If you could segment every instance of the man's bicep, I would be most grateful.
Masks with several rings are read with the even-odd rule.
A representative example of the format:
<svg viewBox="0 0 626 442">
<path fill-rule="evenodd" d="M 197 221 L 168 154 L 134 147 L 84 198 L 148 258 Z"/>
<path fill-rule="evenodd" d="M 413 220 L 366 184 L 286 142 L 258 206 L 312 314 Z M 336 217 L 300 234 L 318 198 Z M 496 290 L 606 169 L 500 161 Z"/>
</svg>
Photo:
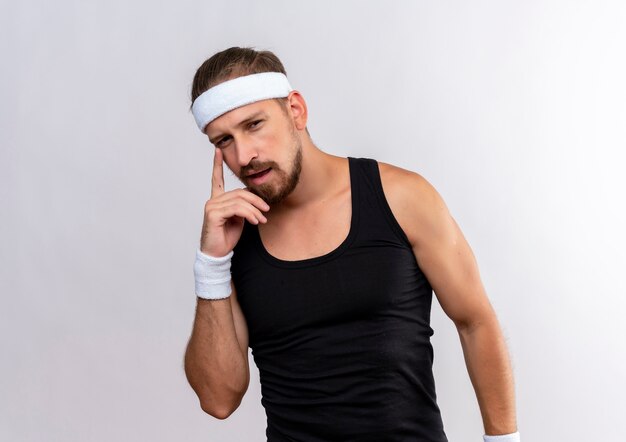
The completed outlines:
<svg viewBox="0 0 626 442">
<path fill-rule="evenodd" d="M 468 243 L 456 222 L 446 209 L 433 217 L 432 222 L 437 224 L 425 229 L 415 235 L 416 239 L 413 249 L 417 262 L 429 281 L 444 311 L 455 323 L 459 327 L 470 326 L 479 321 L 483 314 L 491 309 L 490 305 L 481 280 L 477 263 L 473 253 Z"/>
<path fill-rule="evenodd" d="M 459 326 L 471 325 L 491 308 L 480 278 L 478 267 L 472 251 L 462 232 L 450 213 L 443 199 L 433 186 L 421 175 L 383 164 L 381 168 L 381 177 L 386 198 L 394 215 L 410 242 L 418 264 L 430 283 L 445 313 Z"/>
<path fill-rule="evenodd" d="M 239 343 L 241 350 L 244 355 L 247 363 L 248 359 L 248 347 L 249 341 L 247 324 L 237 298 L 236 291 L 233 283 L 231 280 L 231 294 L 230 298 L 231 306 L 237 339 Z"/>
</svg>

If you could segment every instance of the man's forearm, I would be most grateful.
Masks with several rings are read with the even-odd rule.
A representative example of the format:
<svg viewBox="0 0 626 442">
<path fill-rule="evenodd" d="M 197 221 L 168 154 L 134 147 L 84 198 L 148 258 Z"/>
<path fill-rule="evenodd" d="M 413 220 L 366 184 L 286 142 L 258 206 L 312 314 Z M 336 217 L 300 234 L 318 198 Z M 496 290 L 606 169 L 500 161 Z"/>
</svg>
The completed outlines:
<svg viewBox="0 0 626 442">
<path fill-rule="evenodd" d="M 475 325 L 458 328 L 460 338 L 469 375 L 475 391 L 480 409 L 486 434 L 491 435 L 509 434 L 517 431 L 514 382 L 511 366 L 505 342 L 496 317 L 492 315 L 486 320 Z"/>
<path fill-rule="evenodd" d="M 247 388 L 249 380 L 249 372 L 246 358 L 242 353 L 237 339 L 232 317 L 229 299 L 213 301 L 198 299 L 197 311 L 191 338 L 188 344 L 185 356 L 185 371 L 190 384 L 197 394 L 200 400 L 202 408 L 208 413 L 219 418 L 225 418 L 238 406 Z"/>
</svg>

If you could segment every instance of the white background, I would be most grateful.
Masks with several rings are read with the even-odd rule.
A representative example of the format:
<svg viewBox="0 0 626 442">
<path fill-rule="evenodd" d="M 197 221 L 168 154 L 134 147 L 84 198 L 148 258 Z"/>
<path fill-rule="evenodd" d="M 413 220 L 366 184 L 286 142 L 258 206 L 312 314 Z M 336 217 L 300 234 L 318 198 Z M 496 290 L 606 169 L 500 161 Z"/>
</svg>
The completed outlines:
<svg viewBox="0 0 626 442">
<path fill-rule="evenodd" d="M 371 157 L 419 172 L 438 189 L 474 250 L 485 285 L 502 324 L 512 356 L 517 387 L 519 427 L 524 441 L 623 440 L 625 404 L 625 260 L 626 36 L 626 3 L 622 1 L 315 1 L 214 2 L 210 1 L 2 1 L 0 9 L 1 80 L 0 85 L 0 441 L 263 441 L 265 424 L 256 370 L 242 406 L 224 422 L 203 413 L 183 374 L 182 361 L 195 307 L 192 266 L 210 183 L 212 148 L 198 130 L 188 109 L 190 84 L 196 68 L 214 52 L 239 44 L 275 51 L 285 64 L 291 82 L 308 100 L 312 138 L 321 149 L 344 156 Z M 454 326 L 434 302 L 432 326 L 438 399 L 450 441 L 481 441 L 482 424 Z"/>
</svg>

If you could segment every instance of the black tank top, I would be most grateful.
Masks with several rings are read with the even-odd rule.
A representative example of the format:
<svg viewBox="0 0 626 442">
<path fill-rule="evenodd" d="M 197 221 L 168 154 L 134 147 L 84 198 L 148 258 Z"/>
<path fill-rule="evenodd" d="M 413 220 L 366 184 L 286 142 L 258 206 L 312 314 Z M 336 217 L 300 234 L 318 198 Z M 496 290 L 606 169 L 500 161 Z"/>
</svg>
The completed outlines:
<svg viewBox="0 0 626 442">
<path fill-rule="evenodd" d="M 256 226 L 247 223 L 235 249 L 231 267 L 238 298 L 249 329 L 249 344 L 260 373 L 262 401 L 267 417 L 267 438 L 269 442 L 296 441 L 311 442 L 342 441 L 421 441 L 438 442 L 447 441 L 437 403 L 432 369 L 433 353 L 430 338 L 433 333 L 430 323 L 432 288 L 417 263 L 408 239 L 391 212 L 383 193 L 377 162 L 373 160 L 349 158 L 352 210 L 349 234 L 340 246 L 326 255 L 298 261 L 283 261 L 272 256 L 264 248 Z"/>
</svg>

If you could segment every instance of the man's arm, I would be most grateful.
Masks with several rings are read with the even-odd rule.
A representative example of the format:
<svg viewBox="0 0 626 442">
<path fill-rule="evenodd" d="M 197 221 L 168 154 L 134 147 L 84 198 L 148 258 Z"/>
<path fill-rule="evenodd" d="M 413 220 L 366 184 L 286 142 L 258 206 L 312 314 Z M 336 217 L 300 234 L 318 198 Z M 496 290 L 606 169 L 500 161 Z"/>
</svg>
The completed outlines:
<svg viewBox="0 0 626 442">
<path fill-rule="evenodd" d="M 434 187 L 418 174 L 384 164 L 380 164 L 381 177 L 386 198 L 396 218 L 408 237 L 419 265 L 429 281 L 444 311 L 455 323 L 460 337 L 468 372 L 477 397 L 486 435 L 510 434 L 517 431 L 513 376 L 505 343 L 497 318 L 483 287 L 474 255 L 457 224 L 449 212 L 443 200 Z"/>
<path fill-rule="evenodd" d="M 199 250 L 197 251 L 194 272 L 196 280 L 197 309 L 192 333 L 186 351 L 184 361 L 185 371 L 190 384 L 198 396 L 202 409 L 216 418 L 225 419 L 238 407 L 249 385 L 248 342 L 248 332 L 245 320 L 237 300 L 235 289 L 230 277 L 230 256 L 241 236 L 245 220 L 253 224 L 263 223 L 267 221 L 262 213 L 270 208 L 260 197 L 242 189 L 224 192 L 223 155 L 220 149 L 215 149 L 211 193 L 211 198 L 206 202 Z"/>
<path fill-rule="evenodd" d="M 224 419 L 231 415 L 239 405 L 248 387 L 250 379 L 248 357 L 248 333 L 246 323 L 237 301 L 233 285 L 231 284 L 232 292 L 229 298 L 218 300 L 197 299 L 196 314 L 192 333 L 185 353 L 184 364 L 187 379 L 198 396 L 202 409 L 209 414 L 220 419 Z"/>
</svg>

